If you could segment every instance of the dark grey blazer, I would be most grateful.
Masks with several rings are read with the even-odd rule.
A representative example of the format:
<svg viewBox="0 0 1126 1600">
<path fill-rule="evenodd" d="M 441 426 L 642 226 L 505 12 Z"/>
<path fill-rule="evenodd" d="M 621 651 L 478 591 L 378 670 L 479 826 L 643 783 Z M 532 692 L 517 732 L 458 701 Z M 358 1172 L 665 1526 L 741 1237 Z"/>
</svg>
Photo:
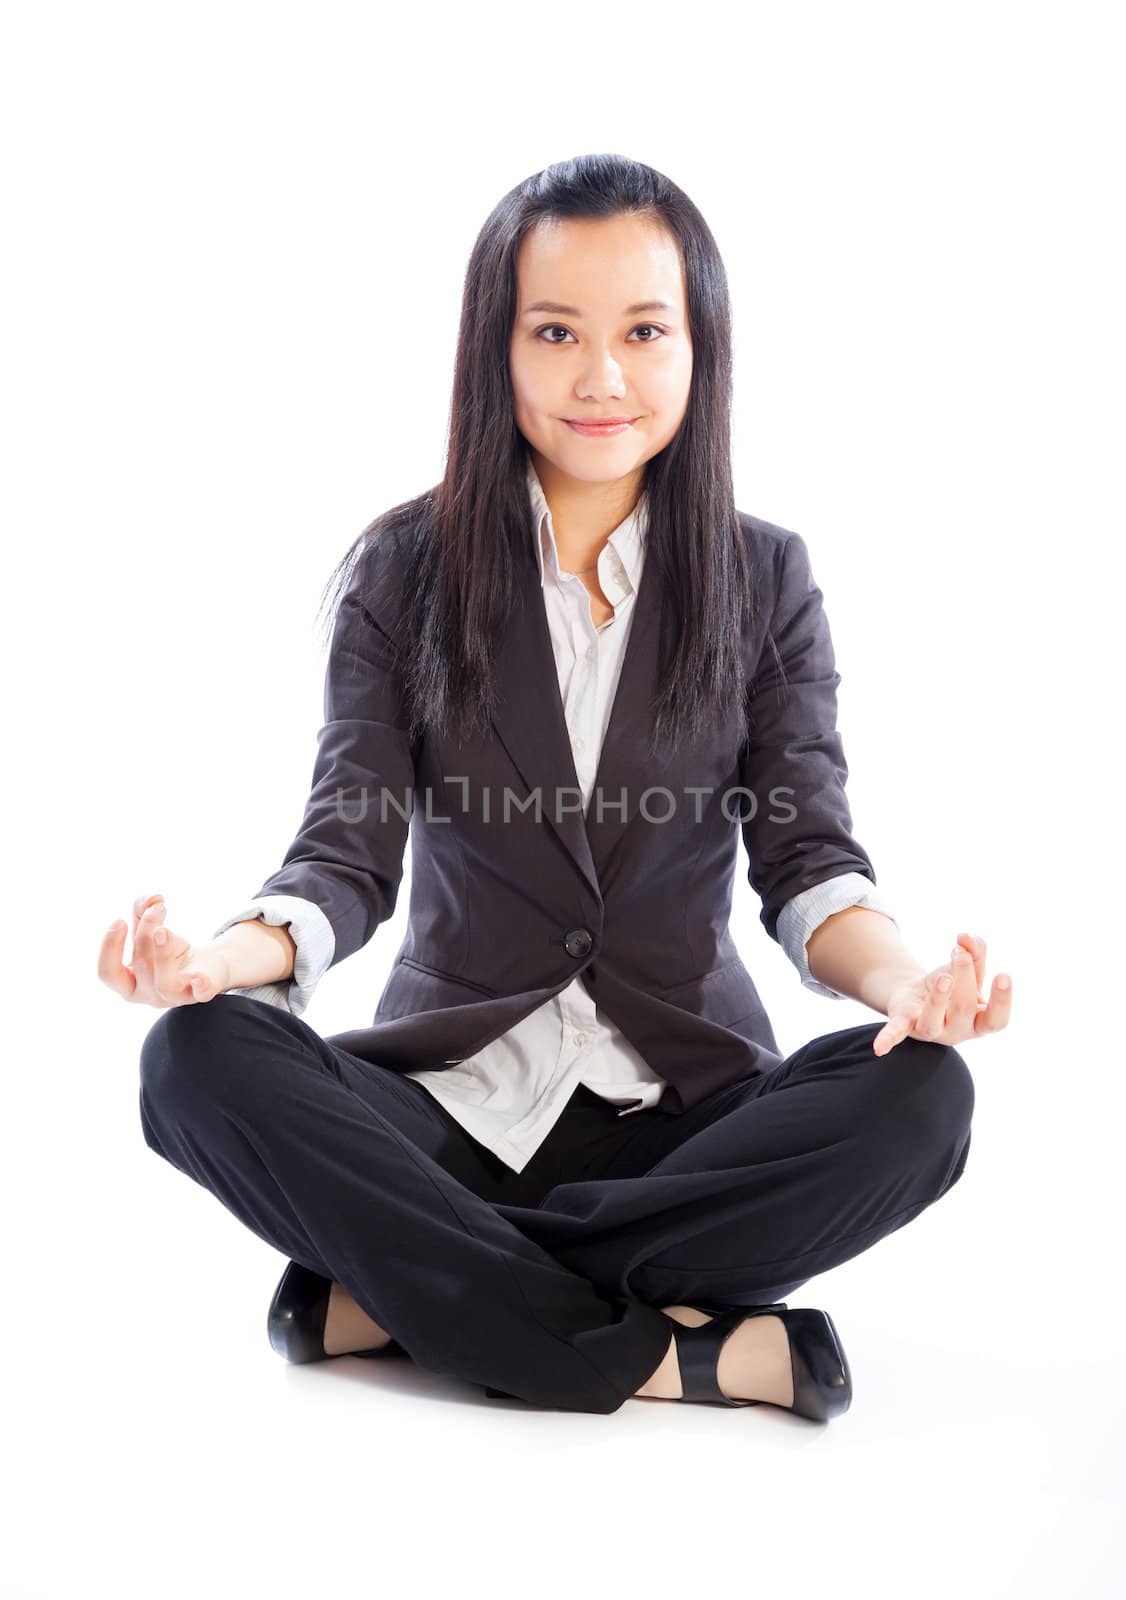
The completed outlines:
<svg viewBox="0 0 1126 1600">
<path fill-rule="evenodd" d="M 777 1065 L 780 1057 L 772 1026 L 728 929 L 740 830 L 748 853 L 750 883 L 762 900 L 761 921 L 773 939 L 781 907 L 795 894 L 847 871 L 876 879 L 870 858 L 852 836 L 842 741 L 836 729 L 838 675 L 830 631 L 802 537 L 740 512 L 758 583 L 760 619 L 743 640 L 748 699 L 720 734 L 684 743 L 661 764 L 646 757 L 648 699 L 656 684 L 661 613 L 659 566 L 646 561 L 588 814 L 584 819 L 532 543 L 515 560 L 516 601 L 497 662 L 499 706 L 486 737 L 409 739 L 392 647 L 404 594 L 401 550 L 385 539 L 367 556 L 366 577 L 378 580 L 378 602 L 362 607 L 354 574 L 338 616 L 326 672 L 325 715 L 304 820 L 280 867 L 255 893 L 303 896 L 321 907 L 336 935 L 332 966 L 360 949 L 395 909 L 408 833 L 413 843 L 409 926 L 370 1025 L 331 1036 L 333 1044 L 395 1070 L 441 1067 L 476 1053 L 581 974 L 591 995 L 668 1084 L 659 1107 L 676 1114 L 726 1084 Z M 764 631 L 768 623 L 786 672 L 784 686 Z"/>
</svg>

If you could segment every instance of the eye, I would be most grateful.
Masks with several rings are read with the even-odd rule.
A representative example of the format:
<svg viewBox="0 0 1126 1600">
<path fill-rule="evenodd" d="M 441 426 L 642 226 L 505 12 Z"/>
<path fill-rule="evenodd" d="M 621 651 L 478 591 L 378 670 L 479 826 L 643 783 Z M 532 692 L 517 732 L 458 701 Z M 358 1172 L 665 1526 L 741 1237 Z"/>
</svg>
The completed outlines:
<svg viewBox="0 0 1126 1600">
<path fill-rule="evenodd" d="M 556 330 L 560 330 L 566 334 L 570 332 L 563 324 L 547 324 L 536 330 L 535 337 L 539 338 L 542 334 Z M 631 331 L 636 333 L 643 328 L 664 338 L 666 331 L 657 324 L 639 324 Z M 567 341 L 551 338 L 542 342 L 560 344 Z M 648 338 L 638 342 L 651 343 L 658 341 L 652 338 Z"/>
</svg>

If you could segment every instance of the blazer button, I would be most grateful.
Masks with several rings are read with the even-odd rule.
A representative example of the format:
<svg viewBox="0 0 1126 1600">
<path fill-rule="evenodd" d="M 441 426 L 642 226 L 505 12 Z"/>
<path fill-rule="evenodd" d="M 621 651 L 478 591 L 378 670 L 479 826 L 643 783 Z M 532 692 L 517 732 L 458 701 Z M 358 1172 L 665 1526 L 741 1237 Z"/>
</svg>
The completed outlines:
<svg viewBox="0 0 1126 1600">
<path fill-rule="evenodd" d="M 593 938 L 588 930 L 580 928 L 569 931 L 565 937 L 564 944 L 567 953 L 573 957 L 580 958 L 587 956 L 593 947 Z"/>
</svg>

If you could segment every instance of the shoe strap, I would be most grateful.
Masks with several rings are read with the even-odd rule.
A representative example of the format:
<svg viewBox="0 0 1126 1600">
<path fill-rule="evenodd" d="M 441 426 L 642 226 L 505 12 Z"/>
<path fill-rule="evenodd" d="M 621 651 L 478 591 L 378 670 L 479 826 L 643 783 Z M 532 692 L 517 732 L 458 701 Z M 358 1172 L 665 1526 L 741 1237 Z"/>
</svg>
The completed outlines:
<svg viewBox="0 0 1126 1600">
<path fill-rule="evenodd" d="M 757 1403 L 750 1400 L 733 1399 L 725 1394 L 718 1384 L 718 1364 L 721 1351 L 729 1334 L 750 1316 L 777 1313 L 785 1308 L 785 1302 L 755 1307 L 734 1307 L 716 1315 L 708 1323 L 697 1326 L 687 1326 L 672 1318 L 683 1393 L 681 1397 L 684 1401 L 720 1403 L 730 1406 L 740 1406 Z"/>
</svg>

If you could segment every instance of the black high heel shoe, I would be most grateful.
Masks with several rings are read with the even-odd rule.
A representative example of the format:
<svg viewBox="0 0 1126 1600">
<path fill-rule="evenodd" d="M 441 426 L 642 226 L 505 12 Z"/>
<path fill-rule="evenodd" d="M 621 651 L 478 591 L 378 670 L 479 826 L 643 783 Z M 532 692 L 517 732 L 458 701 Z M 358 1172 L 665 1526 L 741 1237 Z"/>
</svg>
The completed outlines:
<svg viewBox="0 0 1126 1600">
<path fill-rule="evenodd" d="M 330 1298 L 331 1281 L 291 1260 L 278 1284 L 269 1308 L 267 1323 L 269 1341 L 274 1350 L 293 1364 L 306 1363 L 330 1358 L 324 1348 L 324 1334 Z M 406 1353 L 402 1346 L 392 1339 L 386 1344 L 371 1350 L 346 1352 L 367 1358 Z"/>
<path fill-rule="evenodd" d="M 787 1409 L 813 1420 L 826 1421 L 845 1412 L 851 1403 L 852 1387 L 848 1362 L 832 1319 L 825 1311 L 809 1308 L 787 1309 L 784 1301 L 751 1308 L 733 1307 L 717 1314 L 706 1324 L 688 1327 L 671 1318 L 676 1343 L 684 1400 L 731 1405 L 753 1405 L 767 1402 L 729 1398 L 719 1387 L 717 1375 L 720 1352 L 728 1336 L 748 1316 L 777 1315 L 789 1337 L 794 1401 Z"/>
</svg>

